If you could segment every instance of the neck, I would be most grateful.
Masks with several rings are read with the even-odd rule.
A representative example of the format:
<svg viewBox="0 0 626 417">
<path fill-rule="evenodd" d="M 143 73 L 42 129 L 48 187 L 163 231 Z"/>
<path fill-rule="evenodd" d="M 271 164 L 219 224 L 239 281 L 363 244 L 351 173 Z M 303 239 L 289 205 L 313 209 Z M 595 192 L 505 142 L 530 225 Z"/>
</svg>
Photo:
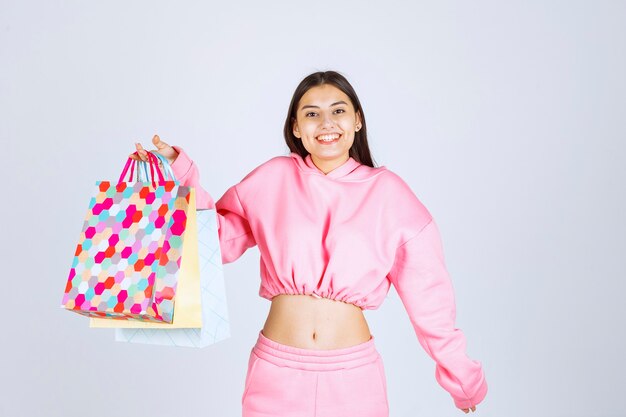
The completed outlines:
<svg viewBox="0 0 626 417">
<path fill-rule="evenodd" d="M 325 174 L 331 171 L 345 163 L 349 159 L 349 155 L 344 156 L 339 159 L 328 160 L 320 159 L 315 156 L 311 153 L 311 159 L 314 164 Z"/>
</svg>

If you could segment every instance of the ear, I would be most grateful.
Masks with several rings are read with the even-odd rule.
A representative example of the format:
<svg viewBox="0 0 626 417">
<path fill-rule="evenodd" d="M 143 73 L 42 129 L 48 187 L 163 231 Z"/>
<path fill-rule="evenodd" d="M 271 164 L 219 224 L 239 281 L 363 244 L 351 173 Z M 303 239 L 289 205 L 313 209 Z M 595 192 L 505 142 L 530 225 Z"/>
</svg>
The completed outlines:
<svg viewBox="0 0 626 417">
<path fill-rule="evenodd" d="M 362 126 L 361 116 L 360 111 L 357 111 L 356 114 L 356 124 L 358 125 L 360 124 Z"/>
<path fill-rule="evenodd" d="M 292 132 L 295 137 L 300 138 L 300 134 L 298 124 L 296 119 L 294 118 L 292 118 L 293 122 L 293 125 Z"/>
</svg>

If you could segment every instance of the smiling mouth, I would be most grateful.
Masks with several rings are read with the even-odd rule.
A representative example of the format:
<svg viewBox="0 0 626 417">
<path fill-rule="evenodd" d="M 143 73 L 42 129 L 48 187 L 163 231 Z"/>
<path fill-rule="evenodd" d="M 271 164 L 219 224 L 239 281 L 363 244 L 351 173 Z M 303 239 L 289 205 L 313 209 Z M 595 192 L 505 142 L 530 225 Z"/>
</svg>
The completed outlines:
<svg viewBox="0 0 626 417">
<path fill-rule="evenodd" d="M 342 135 L 340 134 L 330 134 L 326 135 L 320 135 L 315 139 L 319 142 L 324 143 L 331 143 L 335 142 L 340 139 Z"/>
</svg>

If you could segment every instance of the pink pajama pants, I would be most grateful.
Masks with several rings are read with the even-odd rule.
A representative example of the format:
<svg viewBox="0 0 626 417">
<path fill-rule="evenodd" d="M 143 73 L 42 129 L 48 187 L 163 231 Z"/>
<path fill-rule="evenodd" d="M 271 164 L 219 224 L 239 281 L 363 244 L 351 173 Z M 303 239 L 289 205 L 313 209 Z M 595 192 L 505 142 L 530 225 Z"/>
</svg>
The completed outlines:
<svg viewBox="0 0 626 417">
<path fill-rule="evenodd" d="M 305 349 L 282 344 L 269 339 L 260 331 L 257 341 L 250 354 L 242 399 L 242 417 L 388 417 L 389 411 L 385 371 L 382 359 L 374 344 L 374 335 L 369 341 L 346 348 L 326 350 Z"/>
</svg>

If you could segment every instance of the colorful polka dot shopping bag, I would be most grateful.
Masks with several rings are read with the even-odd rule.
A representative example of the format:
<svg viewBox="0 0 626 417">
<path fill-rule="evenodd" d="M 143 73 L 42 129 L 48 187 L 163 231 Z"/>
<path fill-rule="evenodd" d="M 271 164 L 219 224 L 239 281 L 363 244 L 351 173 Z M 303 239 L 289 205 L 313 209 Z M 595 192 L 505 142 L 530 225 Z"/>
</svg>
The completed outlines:
<svg viewBox="0 0 626 417">
<path fill-rule="evenodd" d="M 114 319 L 169 323 L 173 321 L 174 306 L 177 283 L 177 274 L 180 268 L 188 211 L 196 207 L 190 207 L 191 188 L 180 184 L 174 180 L 166 180 L 159 167 L 157 158 L 149 151 L 151 182 L 132 181 L 136 160 L 129 158 L 117 183 L 98 181 L 88 208 L 67 281 L 61 307 L 85 316 Z M 123 181 L 130 170 L 129 181 Z M 155 170 L 158 177 L 158 184 L 154 175 Z"/>
</svg>

